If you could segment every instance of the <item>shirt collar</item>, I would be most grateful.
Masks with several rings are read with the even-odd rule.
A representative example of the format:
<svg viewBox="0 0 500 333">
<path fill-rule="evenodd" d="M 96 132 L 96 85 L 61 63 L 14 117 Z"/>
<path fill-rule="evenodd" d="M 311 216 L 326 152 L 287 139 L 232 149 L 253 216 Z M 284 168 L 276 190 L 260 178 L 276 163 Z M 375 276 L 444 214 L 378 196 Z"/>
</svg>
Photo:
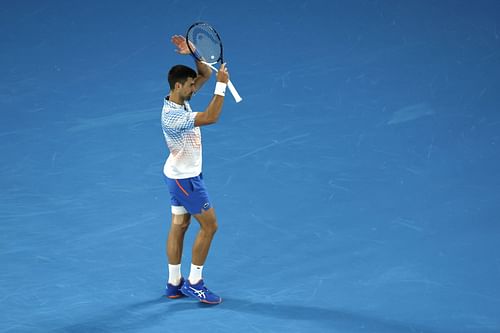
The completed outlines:
<svg viewBox="0 0 500 333">
<path fill-rule="evenodd" d="M 181 105 L 169 100 L 169 96 L 168 96 L 166 97 L 165 98 L 165 103 L 169 105 L 170 107 L 180 109 L 186 109 L 185 105 Z"/>
</svg>

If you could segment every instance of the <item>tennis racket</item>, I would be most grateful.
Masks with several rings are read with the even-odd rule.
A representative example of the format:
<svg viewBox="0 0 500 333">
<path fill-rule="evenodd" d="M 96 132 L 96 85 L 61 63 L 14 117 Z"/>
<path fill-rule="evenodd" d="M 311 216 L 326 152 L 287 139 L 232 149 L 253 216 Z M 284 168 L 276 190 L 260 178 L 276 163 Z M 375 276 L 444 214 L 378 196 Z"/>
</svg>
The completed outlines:
<svg viewBox="0 0 500 333">
<path fill-rule="evenodd" d="M 224 63 L 223 56 L 223 46 L 219 35 L 213 27 L 207 23 L 203 22 L 197 22 L 190 26 L 186 34 L 186 39 L 187 45 L 192 55 L 199 61 L 205 64 L 217 72 L 219 70 L 213 66 L 218 63 L 222 64 Z M 242 99 L 237 91 L 231 81 L 228 81 L 227 85 L 236 102 L 239 103 Z"/>
</svg>

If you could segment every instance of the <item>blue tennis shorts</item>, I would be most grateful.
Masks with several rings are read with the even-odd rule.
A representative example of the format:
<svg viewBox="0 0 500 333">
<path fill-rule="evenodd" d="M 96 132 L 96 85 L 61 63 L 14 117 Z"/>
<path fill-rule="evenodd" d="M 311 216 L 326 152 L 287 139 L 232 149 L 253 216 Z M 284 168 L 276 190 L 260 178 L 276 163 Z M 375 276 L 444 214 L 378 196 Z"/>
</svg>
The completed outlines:
<svg viewBox="0 0 500 333">
<path fill-rule="evenodd" d="M 211 206 L 207 191 L 203 180 L 203 176 L 201 173 L 199 176 L 185 179 L 172 179 L 165 176 L 164 178 L 169 190 L 171 198 L 172 213 L 177 215 L 188 214 L 199 214 L 211 208 Z"/>
</svg>

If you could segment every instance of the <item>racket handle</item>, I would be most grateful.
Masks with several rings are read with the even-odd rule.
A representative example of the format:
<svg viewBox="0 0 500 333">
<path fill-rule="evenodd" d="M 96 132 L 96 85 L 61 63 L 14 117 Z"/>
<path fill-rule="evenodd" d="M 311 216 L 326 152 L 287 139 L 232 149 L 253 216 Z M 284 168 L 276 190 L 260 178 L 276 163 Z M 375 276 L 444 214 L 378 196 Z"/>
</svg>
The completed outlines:
<svg viewBox="0 0 500 333">
<path fill-rule="evenodd" d="M 237 104 L 238 103 L 242 101 L 242 99 L 241 97 L 234 86 L 231 81 L 228 81 L 227 85 Z M 218 69 L 211 64 L 204 61 L 201 61 L 215 71 L 218 72 Z"/>
<path fill-rule="evenodd" d="M 237 103 L 241 102 L 242 100 L 241 96 L 239 94 L 234 86 L 230 80 L 229 80 L 227 84 L 228 87 L 236 102 Z"/>
</svg>

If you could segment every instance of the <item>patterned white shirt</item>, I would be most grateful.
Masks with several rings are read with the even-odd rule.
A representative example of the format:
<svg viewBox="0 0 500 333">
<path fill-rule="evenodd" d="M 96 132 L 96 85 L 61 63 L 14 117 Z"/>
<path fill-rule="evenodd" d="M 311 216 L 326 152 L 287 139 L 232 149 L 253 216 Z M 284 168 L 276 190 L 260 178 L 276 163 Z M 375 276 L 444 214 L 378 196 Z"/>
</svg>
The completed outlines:
<svg viewBox="0 0 500 333">
<path fill-rule="evenodd" d="M 197 112 L 193 112 L 188 102 L 183 105 L 177 104 L 165 98 L 161 119 L 164 137 L 170 153 L 164 165 L 164 173 L 168 178 L 175 179 L 184 179 L 198 176 L 202 170 L 202 155 L 201 132 L 199 127 L 195 127 L 194 123 Z"/>
</svg>

